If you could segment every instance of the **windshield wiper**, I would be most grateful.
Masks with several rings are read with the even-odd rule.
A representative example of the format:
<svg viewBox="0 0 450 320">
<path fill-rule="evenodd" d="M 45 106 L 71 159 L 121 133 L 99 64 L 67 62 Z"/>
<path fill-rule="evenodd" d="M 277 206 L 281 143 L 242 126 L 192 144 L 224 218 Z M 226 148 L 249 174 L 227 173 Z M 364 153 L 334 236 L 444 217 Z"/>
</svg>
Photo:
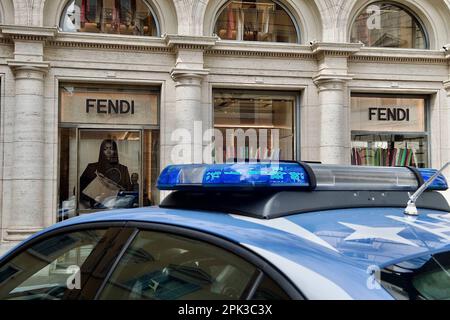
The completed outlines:
<svg viewBox="0 0 450 320">
<path fill-rule="evenodd" d="M 416 202 L 417 200 L 422 194 L 433 182 L 450 164 L 450 162 L 448 162 L 431 177 L 412 195 L 409 192 L 409 200 L 405 209 L 404 212 L 407 215 L 414 216 L 418 216 L 418 211 L 416 206 Z"/>
</svg>

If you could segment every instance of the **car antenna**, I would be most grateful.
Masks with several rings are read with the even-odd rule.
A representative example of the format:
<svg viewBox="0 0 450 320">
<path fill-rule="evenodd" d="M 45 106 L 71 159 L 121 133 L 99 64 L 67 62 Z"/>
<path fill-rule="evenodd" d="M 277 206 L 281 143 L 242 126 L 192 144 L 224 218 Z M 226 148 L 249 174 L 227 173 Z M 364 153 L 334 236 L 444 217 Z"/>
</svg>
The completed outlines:
<svg viewBox="0 0 450 320">
<path fill-rule="evenodd" d="M 419 214 L 416 206 L 416 202 L 418 199 L 422 194 L 433 182 L 450 164 L 448 161 L 445 165 L 426 181 L 412 196 L 410 193 L 408 193 L 409 197 L 409 202 L 408 200 L 407 206 L 404 211 L 405 214 L 411 216 L 418 216 Z"/>
</svg>

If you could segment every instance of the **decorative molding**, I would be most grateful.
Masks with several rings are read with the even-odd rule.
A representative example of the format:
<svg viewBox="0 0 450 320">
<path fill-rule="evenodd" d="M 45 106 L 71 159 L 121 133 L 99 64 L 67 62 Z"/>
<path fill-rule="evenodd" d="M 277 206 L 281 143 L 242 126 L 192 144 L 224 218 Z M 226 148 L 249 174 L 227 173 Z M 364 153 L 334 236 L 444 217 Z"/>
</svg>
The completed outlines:
<svg viewBox="0 0 450 320">
<path fill-rule="evenodd" d="M 357 53 L 348 58 L 349 60 L 355 62 L 375 62 L 398 63 L 408 63 L 431 64 L 447 64 L 445 50 L 412 49 L 392 48 L 364 47 Z"/>
<path fill-rule="evenodd" d="M 445 81 L 443 82 L 444 86 L 444 88 L 447 92 L 447 96 L 449 96 L 450 98 L 450 80 Z"/>
<path fill-rule="evenodd" d="M 265 57 L 286 58 L 310 60 L 316 60 L 315 56 L 311 51 L 310 47 L 305 45 L 286 43 L 258 42 L 244 41 L 221 40 L 216 43 L 215 47 L 205 50 L 205 55 L 214 56 L 234 56 L 257 57 Z"/>
<path fill-rule="evenodd" d="M 10 38 L 14 40 L 33 41 L 46 41 L 55 37 L 57 32 L 57 28 L 31 27 L 27 26 L 7 25 L 2 25 L 0 28 L 3 35 Z"/>
<path fill-rule="evenodd" d="M 262 57 L 285 58 L 299 59 L 310 60 L 316 60 L 315 55 L 309 52 L 293 52 L 271 51 L 259 51 L 249 50 L 241 49 L 243 50 L 225 49 L 213 49 L 205 50 L 205 55 L 214 56 L 235 56 L 258 57 Z"/>
<path fill-rule="evenodd" d="M 448 60 L 444 57 L 420 57 L 402 56 L 366 55 L 361 55 L 357 54 L 349 57 L 349 61 L 354 62 L 373 62 L 396 63 L 408 63 L 429 64 L 447 64 Z"/>
<path fill-rule="evenodd" d="M 181 49 L 201 50 L 205 50 L 214 46 L 219 39 L 217 36 L 213 37 L 203 36 L 195 36 L 173 35 L 165 35 L 164 39 L 168 47 L 172 48 Z"/>
<path fill-rule="evenodd" d="M 131 51 L 140 51 L 160 53 L 174 54 L 174 49 L 163 46 L 159 46 L 139 44 L 128 44 L 124 41 L 123 43 L 115 43 L 95 42 L 95 40 L 87 42 L 75 41 L 66 41 L 57 39 L 57 40 L 48 41 L 46 47 L 67 48 L 73 48 L 96 49 L 116 50 Z"/>
<path fill-rule="evenodd" d="M 191 84 L 200 84 L 204 77 L 209 74 L 209 69 L 190 69 L 174 68 L 171 72 L 171 76 L 174 81 L 182 83 L 186 82 L 186 80 Z"/>
<path fill-rule="evenodd" d="M 325 56 L 348 57 L 360 51 L 363 45 L 364 44 L 358 43 L 339 43 L 317 42 L 312 42 L 311 47 L 311 51 L 319 58 Z"/>
<path fill-rule="evenodd" d="M 347 75 L 325 74 L 319 74 L 312 78 L 314 83 L 317 86 L 320 92 L 330 90 L 339 91 L 343 91 L 346 83 L 351 80 L 353 79 L 353 75 Z"/>
<path fill-rule="evenodd" d="M 3 37 L 0 37 L 0 44 L 7 45 L 13 45 L 14 43 L 11 39 Z"/>
<path fill-rule="evenodd" d="M 29 72 L 30 72 L 30 76 L 28 76 L 28 78 L 32 78 L 31 72 L 36 73 L 36 72 L 41 73 L 45 73 L 49 70 L 50 66 L 50 63 L 45 61 L 39 62 L 22 61 L 16 60 L 8 60 L 7 63 L 10 68 L 17 74 L 24 71 Z"/>
</svg>

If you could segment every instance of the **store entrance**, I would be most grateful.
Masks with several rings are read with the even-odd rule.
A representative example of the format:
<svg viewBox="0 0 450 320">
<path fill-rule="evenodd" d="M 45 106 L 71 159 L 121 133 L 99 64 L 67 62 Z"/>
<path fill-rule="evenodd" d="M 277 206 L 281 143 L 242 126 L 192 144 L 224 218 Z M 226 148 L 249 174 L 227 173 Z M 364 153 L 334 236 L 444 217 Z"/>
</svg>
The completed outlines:
<svg viewBox="0 0 450 320">
<path fill-rule="evenodd" d="M 57 220 L 61 221 L 77 215 L 105 210 L 146 206 L 154 204 L 158 197 L 155 185 L 158 168 L 156 155 L 159 143 L 158 130 L 74 128 L 60 128 L 60 189 L 58 215 Z"/>
<path fill-rule="evenodd" d="M 137 207 L 143 204 L 139 196 L 141 193 L 139 179 L 142 175 L 141 158 L 141 131 L 115 130 L 110 131 L 83 129 L 79 131 L 78 156 L 78 164 L 79 184 L 78 205 L 79 213 L 86 213 L 94 210 Z"/>
</svg>

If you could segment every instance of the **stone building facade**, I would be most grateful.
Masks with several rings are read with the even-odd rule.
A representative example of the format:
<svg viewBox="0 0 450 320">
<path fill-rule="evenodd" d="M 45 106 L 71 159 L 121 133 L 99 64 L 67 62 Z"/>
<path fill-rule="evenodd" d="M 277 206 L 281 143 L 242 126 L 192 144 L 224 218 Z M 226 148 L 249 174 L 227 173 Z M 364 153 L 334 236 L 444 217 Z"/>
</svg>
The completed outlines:
<svg viewBox="0 0 450 320">
<path fill-rule="evenodd" d="M 224 132 L 228 128 L 265 130 L 280 129 L 280 143 L 277 148 L 282 158 L 340 164 L 405 165 L 438 167 L 450 160 L 450 32 L 450 0 L 406 0 L 384 1 L 358 0 L 236 0 L 153 0 L 131 1 L 0 0 L 0 252 L 33 233 L 67 216 L 90 212 L 103 208 L 90 204 L 80 207 L 83 196 L 79 180 L 88 164 L 97 162 L 100 142 L 118 140 L 119 162 L 126 165 L 131 185 L 123 196 L 137 206 L 158 202 L 161 196 L 154 189 L 155 178 L 161 168 L 177 159 L 182 162 L 204 162 L 202 155 L 211 142 L 203 132 L 213 128 Z M 244 149 L 244 155 L 264 151 Z M 137 16 L 143 9 L 148 16 Z"/>
</svg>

